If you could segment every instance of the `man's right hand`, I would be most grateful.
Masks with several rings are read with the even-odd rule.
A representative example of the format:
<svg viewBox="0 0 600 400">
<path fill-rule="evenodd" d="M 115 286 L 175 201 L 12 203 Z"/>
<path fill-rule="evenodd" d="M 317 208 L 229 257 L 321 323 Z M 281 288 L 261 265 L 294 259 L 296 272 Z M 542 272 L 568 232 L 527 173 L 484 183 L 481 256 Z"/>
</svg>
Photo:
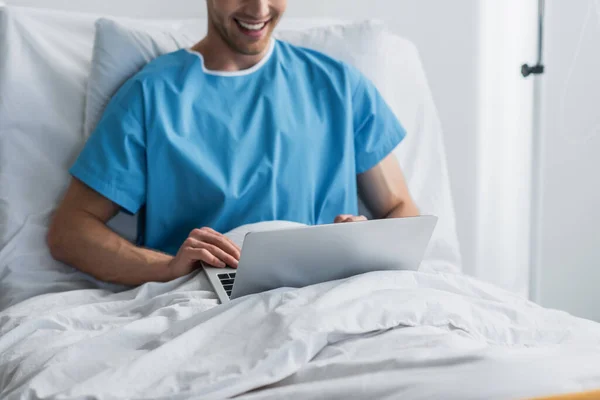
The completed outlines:
<svg viewBox="0 0 600 400">
<path fill-rule="evenodd" d="M 237 268 L 240 257 L 241 251 L 237 245 L 228 238 L 210 228 L 205 227 L 193 230 L 180 248 L 177 254 L 168 265 L 174 279 L 187 275 L 195 270 L 198 262 L 203 262 L 209 266 L 221 268 L 228 266 Z"/>
</svg>

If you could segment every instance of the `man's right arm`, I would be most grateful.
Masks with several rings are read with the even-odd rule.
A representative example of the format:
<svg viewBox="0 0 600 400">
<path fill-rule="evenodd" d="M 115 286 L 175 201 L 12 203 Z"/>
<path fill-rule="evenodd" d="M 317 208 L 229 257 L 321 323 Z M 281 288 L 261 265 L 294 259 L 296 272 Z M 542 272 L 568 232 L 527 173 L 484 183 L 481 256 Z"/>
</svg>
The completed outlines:
<svg viewBox="0 0 600 400">
<path fill-rule="evenodd" d="M 48 233 L 47 240 L 52 256 L 56 259 L 72 266 L 102 281 L 130 285 L 138 285 L 148 282 L 166 282 L 188 274 L 194 270 L 199 260 L 215 266 L 224 266 L 224 262 L 235 267 L 239 258 L 239 248 L 223 236 L 207 228 L 197 229 L 192 232 L 175 257 L 148 249 L 136 246 L 107 227 L 106 223 L 119 212 L 119 206 L 96 192 L 77 179 L 73 179 L 63 200 L 56 211 Z"/>
</svg>

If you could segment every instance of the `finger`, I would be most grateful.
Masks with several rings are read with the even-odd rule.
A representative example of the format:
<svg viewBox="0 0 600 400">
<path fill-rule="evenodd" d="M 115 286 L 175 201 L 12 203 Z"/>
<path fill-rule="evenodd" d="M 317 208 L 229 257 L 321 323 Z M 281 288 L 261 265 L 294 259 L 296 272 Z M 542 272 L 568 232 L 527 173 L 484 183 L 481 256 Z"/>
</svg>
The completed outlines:
<svg viewBox="0 0 600 400">
<path fill-rule="evenodd" d="M 208 249 L 211 253 L 231 267 L 236 268 L 238 267 L 239 259 L 227 253 L 218 247 L 206 242 L 191 237 L 186 240 L 184 244 L 185 246 L 197 249 Z"/>
<path fill-rule="evenodd" d="M 240 249 L 236 245 L 223 235 L 216 232 L 211 229 L 201 228 L 203 229 L 197 229 L 192 232 L 190 237 L 197 240 L 211 244 L 218 247 L 232 256 L 238 260 L 239 260 L 241 253 Z"/>
<path fill-rule="evenodd" d="M 241 248 L 233 241 L 228 237 L 224 235 L 221 235 L 223 239 L 230 243 L 232 247 L 236 250 L 237 254 L 238 261 L 241 255 Z"/>
<path fill-rule="evenodd" d="M 220 268 L 225 268 L 226 266 L 225 262 L 224 262 L 214 255 L 207 249 L 195 248 L 188 247 L 184 251 L 187 258 L 192 261 L 201 261 L 205 263 L 209 266 Z"/>
<path fill-rule="evenodd" d="M 185 247 L 198 248 L 202 248 L 202 243 L 205 243 L 200 240 L 196 239 L 192 237 L 188 237 L 184 243 L 183 246 Z"/>
<path fill-rule="evenodd" d="M 335 218 L 334 223 L 341 223 L 346 222 L 348 218 L 352 217 L 352 215 L 346 214 L 341 214 L 343 215 L 339 215 Z"/>
<path fill-rule="evenodd" d="M 228 242 L 241 254 L 241 250 L 238 245 L 225 235 L 222 234 L 209 227 L 200 228 L 210 234 L 217 236 L 222 238 Z"/>
<path fill-rule="evenodd" d="M 209 251 L 212 255 L 216 256 L 219 260 L 223 261 L 226 265 L 237 269 L 239 261 L 235 258 L 221 249 L 216 246 L 206 243 L 201 243 L 200 247 Z"/>
<path fill-rule="evenodd" d="M 207 227 L 202 229 L 209 235 L 218 240 L 229 244 L 231 248 L 235 249 L 234 253 L 238 253 L 232 255 L 236 256 L 238 260 L 240 258 L 241 250 L 231 239 L 224 235 L 210 228 Z"/>
<path fill-rule="evenodd" d="M 367 221 L 367 218 L 363 216 L 348 216 L 344 219 L 340 220 L 340 223 L 347 223 L 362 222 Z"/>
</svg>

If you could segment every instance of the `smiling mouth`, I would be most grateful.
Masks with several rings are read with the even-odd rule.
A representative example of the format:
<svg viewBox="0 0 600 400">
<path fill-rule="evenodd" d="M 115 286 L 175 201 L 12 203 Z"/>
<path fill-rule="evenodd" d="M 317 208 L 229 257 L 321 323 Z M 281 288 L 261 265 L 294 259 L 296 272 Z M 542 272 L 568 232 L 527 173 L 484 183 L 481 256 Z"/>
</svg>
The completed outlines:
<svg viewBox="0 0 600 400">
<path fill-rule="evenodd" d="M 244 21 L 234 18 L 236 23 L 242 32 L 250 36 L 256 37 L 261 35 L 265 29 L 271 21 L 271 19 L 261 22 L 250 22 Z"/>
</svg>

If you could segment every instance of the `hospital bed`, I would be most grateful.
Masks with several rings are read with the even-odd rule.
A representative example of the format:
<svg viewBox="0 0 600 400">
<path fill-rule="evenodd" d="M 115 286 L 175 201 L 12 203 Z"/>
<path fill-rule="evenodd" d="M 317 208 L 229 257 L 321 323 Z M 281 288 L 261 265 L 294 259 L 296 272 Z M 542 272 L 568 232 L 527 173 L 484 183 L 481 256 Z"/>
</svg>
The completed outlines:
<svg viewBox="0 0 600 400">
<path fill-rule="evenodd" d="M 278 32 L 280 38 L 328 52 L 356 66 L 375 83 L 409 133 L 395 152 L 405 172 L 410 190 L 424 213 L 439 215 L 439 223 L 419 272 L 378 272 L 296 290 L 280 289 L 219 305 L 205 277 L 200 272 L 165 284 L 153 283 L 134 288 L 105 284 L 51 259 L 44 240 L 50 216 L 68 183 L 68 169 L 84 143 L 95 96 L 89 90 L 105 90 L 101 83 L 122 66 L 99 71 L 96 63 L 116 49 L 129 49 L 112 60 L 150 57 L 154 50 L 180 44 L 205 29 L 203 20 L 140 21 L 89 14 L 0 6 L 0 399 L 161 399 L 216 398 L 265 399 L 371 399 L 382 398 L 507 399 L 581 392 L 600 388 L 600 325 L 554 310 L 544 309 L 516 295 L 460 274 L 460 259 L 441 128 L 416 47 L 408 41 L 389 33 L 375 22 L 285 19 Z M 135 237 L 135 217 L 120 215 L 110 226 L 127 237 Z M 115 35 L 104 48 L 99 33 Z"/>
</svg>

